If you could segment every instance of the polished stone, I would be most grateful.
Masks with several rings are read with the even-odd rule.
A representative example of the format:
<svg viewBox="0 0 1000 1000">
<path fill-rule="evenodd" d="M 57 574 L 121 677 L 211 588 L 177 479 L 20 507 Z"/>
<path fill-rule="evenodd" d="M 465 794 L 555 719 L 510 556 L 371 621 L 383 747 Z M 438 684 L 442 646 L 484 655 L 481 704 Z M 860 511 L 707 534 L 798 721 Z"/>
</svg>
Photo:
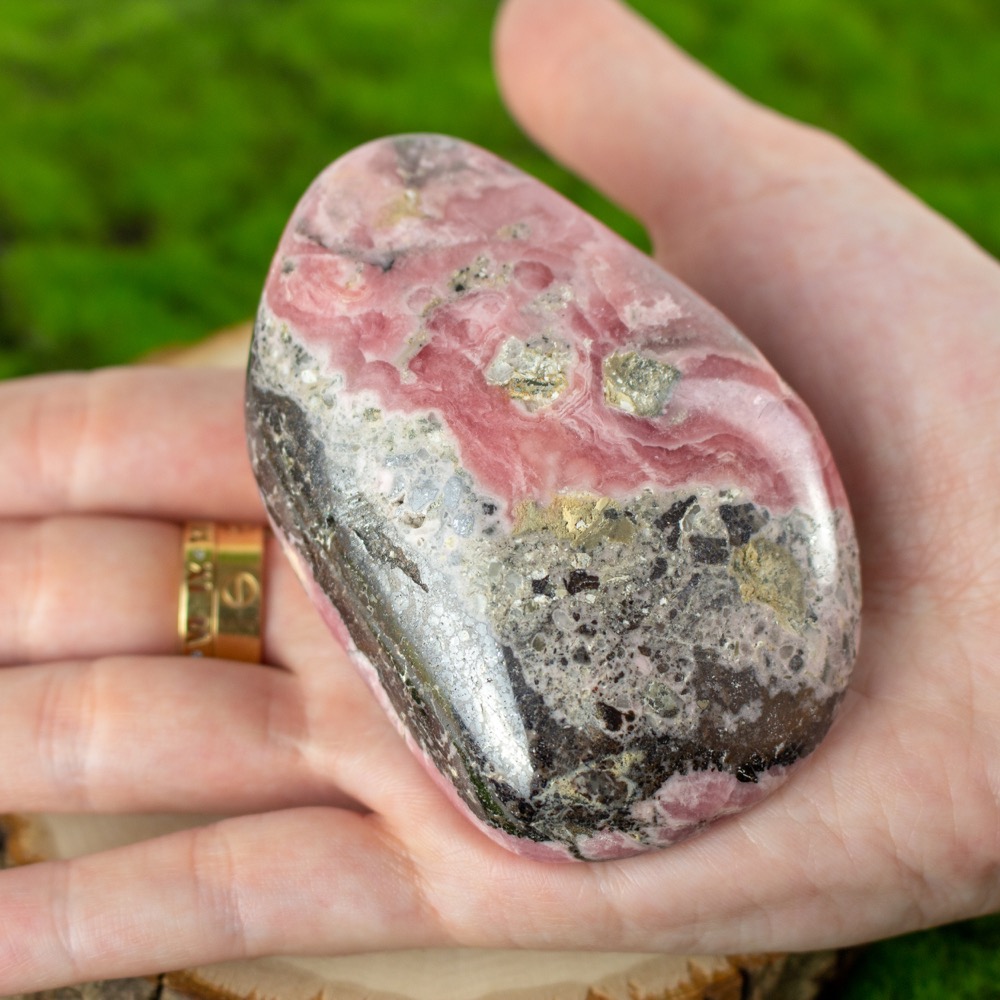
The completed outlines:
<svg viewBox="0 0 1000 1000">
<path fill-rule="evenodd" d="M 860 602 L 856 545 L 843 487 L 814 419 L 753 346 L 714 310 L 646 257 L 546 187 L 481 149 L 444 137 L 416 135 L 376 141 L 339 159 L 310 187 L 292 216 L 269 273 L 256 325 L 248 375 L 247 414 L 253 464 L 270 517 L 318 607 L 412 747 L 451 796 L 496 840 L 536 858 L 613 858 L 668 844 L 769 794 L 825 735 L 848 681 L 856 649 Z"/>
</svg>

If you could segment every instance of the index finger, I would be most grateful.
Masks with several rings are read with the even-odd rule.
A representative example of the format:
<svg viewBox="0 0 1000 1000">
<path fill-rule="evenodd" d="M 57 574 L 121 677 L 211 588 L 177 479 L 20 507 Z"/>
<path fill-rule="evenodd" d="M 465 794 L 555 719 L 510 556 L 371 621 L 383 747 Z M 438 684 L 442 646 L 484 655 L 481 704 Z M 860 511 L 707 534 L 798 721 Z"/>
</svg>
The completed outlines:
<svg viewBox="0 0 1000 1000">
<path fill-rule="evenodd" d="M 0 384 L 0 517 L 40 517 L 63 513 L 99 513 L 153 516 L 181 520 L 192 516 L 262 521 L 264 514 L 248 459 L 243 417 L 243 379 L 240 371 L 131 368 L 41 376 Z"/>
</svg>

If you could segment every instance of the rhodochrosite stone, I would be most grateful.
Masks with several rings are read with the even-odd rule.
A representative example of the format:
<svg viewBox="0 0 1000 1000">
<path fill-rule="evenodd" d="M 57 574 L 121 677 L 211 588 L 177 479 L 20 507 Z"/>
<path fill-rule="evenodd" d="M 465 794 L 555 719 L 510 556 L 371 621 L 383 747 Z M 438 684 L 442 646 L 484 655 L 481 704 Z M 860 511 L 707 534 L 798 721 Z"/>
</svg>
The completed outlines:
<svg viewBox="0 0 1000 1000">
<path fill-rule="evenodd" d="M 760 355 L 725 319 L 641 253 L 542 184 L 479 148 L 440 136 L 414 135 L 372 142 L 337 161 L 308 189 L 284 233 L 264 289 L 249 365 L 247 408 L 253 465 L 270 515 L 314 600 L 414 749 L 455 799 L 498 841 L 537 858 L 615 858 L 670 843 L 768 794 L 823 737 L 847 683 L 855 652 L 859 613 L 858 568 L 851 522 L 839 476 L 811 415 Z"/>
</svg>

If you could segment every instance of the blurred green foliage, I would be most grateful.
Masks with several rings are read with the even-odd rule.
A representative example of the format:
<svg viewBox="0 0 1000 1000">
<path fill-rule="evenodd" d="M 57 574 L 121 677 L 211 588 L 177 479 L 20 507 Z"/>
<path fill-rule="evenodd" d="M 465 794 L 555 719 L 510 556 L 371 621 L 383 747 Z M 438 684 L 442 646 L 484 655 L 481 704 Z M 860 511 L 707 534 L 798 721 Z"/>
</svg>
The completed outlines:
<svg viewBox="0 0 1000 1000">
<path fill-rule="evenodd" d="M 644 237 L 637 224 L 547 160 L 521 136 L 501 106 L 489 69 L 489 33 L 496 0 L 34 0 L 0 0 L 0 376 L 64 366 L 88 367 L 127 360 L 162 344 L 185 342 L 252 315 L 263 275 L 289 210 L 315 173 L 338 154 L 367 139 L 394 132 L 432 130 L 455 134 L 488 146 L 552 183 L 641 245 Z M 778 0 L 750 5 L 738 0 L 635 0 L 636 7 L 741 88 L 771 105 L 842 134 L 997 253 L 1000 248 L 1000 92 L 993 79 L 1000 60 L 1000 7 L 988 0 L 857 0 Z"/>
<path fill-rule="evenodd" d="M 399 131 L 443 131 L 483 144 L 545 179 L 640 244 L 645 240 L 638 225 L 535 150 L 504 112 L 489 71 L 489 35 L 495 0 L 0 0 L 0 377 L 58 367 L 87 367 L 129 360 L 158 346 L 185 342 L 253 315 L 264 274 L 287 215 L 310 180 L 328 161 L 362 141 Z M 634 6 L 733 83 L 767 104 L 841 134 L 994 252 L 1000 251 L 1000 5 L 988 0 L 774 0 L 752 4 L 738 0 L 634 0 Z M 851 999 L 1000 997 L 1000 917 L 880 944 L 866 953 L 847 991 Z"/>
<path fill-rule="evenodd" d="M 845 986 L 835 995 L 840 1000 L 1000 1000 L 1000 917 L 992 916 L 876 944 L 865 949 Z"/>
</svg>

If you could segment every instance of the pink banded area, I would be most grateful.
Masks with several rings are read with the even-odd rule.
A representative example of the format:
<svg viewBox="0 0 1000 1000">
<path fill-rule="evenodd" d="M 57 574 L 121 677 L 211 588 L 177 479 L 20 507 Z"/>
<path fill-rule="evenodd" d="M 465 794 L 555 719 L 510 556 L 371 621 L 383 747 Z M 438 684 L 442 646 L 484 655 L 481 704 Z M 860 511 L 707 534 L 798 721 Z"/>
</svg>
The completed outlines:
<svg viewBox="0 0 1000 1000">
<path fill-rule="evenodd" d="M 347 392 L 373 391 L 387 410 L 403 413 L 438 411 L 458 442 L 463 464 L 489 492 L 512 505 L 525 498 L 545 502 L 556 492 L 589 492 L 621 498 L 648 489 L 670 490 L 691 481 L 723 488 L 738 485 L 776 513 L 796 507 L 811 515 L 846 506 L 840 479 L 812 416 L 763 358 L 720 314 L 613 233 L 538 182 L 476 147 L 456 145 L 454 167 L 408 188 L 390 144 L 382 142 L 359 148 L 327 169 L 302 200 L 286 230 L 267 281 L 265 301 L 276 316 L 287 322 L 307 349 L 345 375 Z M 542 336 L 559 339 L 572 350 L 565 389 L 547 406 L 531 413 L 500 386 L 486 384 L 485 373 L 510 337 L 526 342 Z M 606 405 L 602 386 L 602 362 L 622 347 L 643 353 L 678 370 L 677 386 L 662 414 L 646 418 Z"/>
</svg>

